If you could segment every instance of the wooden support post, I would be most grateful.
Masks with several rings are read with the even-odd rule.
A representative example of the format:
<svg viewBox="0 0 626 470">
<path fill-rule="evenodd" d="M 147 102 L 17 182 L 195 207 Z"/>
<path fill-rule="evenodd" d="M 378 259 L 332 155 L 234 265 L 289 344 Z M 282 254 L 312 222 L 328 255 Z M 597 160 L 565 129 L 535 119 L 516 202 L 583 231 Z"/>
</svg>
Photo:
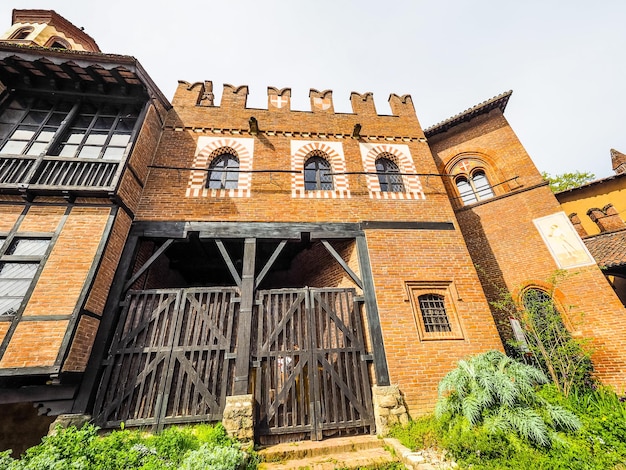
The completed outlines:
<svg viewBox="0 0 626 470">
<path fill-rule="evenodd" d="M 234 395 L 245 395 L 249 393 L 250 349 L 252 322 L 252 311 L 254 303 L 255 274 L 256 238 L 246 238 L 244 244 L 244 252 L 243 267 L 241 279 L 241 299 L 238 324 L 236 353 Z"/>
<path fill-rule="evenodd" d="M 374 360 L 374 368 L 377 386 L 386 386 L 390 385 L 390 381 L 378 309 L 377 304 L 373 279 L 366 239 L 364 235 L 356 236 L 357 249 L 364 295 L 364 301 Z"/>
</svg>

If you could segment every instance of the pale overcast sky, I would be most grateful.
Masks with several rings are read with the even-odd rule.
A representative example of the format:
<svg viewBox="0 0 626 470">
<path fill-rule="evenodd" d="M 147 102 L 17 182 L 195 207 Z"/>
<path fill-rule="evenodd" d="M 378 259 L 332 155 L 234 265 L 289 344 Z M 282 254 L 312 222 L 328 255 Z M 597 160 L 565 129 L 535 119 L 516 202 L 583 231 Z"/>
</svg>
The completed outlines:
<svg viewBox="0 0 626 470">
<path fill-rule="evenodd" d="M 292 88 L 292 109 L 309 109 L 308 89 L 332 89 L 336 112 L 350 112 L 349 92 L 373 92 L 379 114 L 389 114 L 387 100 L 390 93 L 411 94 L 421 125 L 426 128 L 509 89 L 514 90 L 505 115 L 540 170 L 554 174 L 576 170 L 594 172 L 598 178 L 611 175 L 609 148 L 615 148 L 626 153 L 626 130 L 623 117 L 626 113 L 626 0 L 558 0 L 429 0 L 337 0 L 299 1 L 295 0 L 151 1 L 3 0 L 0 9 L 0 30 L 10 28 L 12 8 L 53 9 L 92 36 L 103 51 L 135 56 L 170 100 L 178 80 L 195 81 L 212 80 L 218 101 L 224 83 L 249 86 L 248 107 L 267 107 L 266 87 Z"/>
</svg>

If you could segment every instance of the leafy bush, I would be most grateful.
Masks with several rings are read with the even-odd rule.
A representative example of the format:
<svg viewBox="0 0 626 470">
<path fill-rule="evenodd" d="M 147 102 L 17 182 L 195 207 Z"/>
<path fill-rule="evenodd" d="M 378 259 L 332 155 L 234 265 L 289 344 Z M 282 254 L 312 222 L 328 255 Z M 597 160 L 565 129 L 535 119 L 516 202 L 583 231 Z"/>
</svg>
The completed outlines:
<svg viewBox="0 0 626 470">
<path fill-rule="evenodd" d="M 544 373 L 537 368 L 515 361 L 499 351 L 490 351 L 459 362 L 457 368 L 447 374 L 439 384 L 440 397 L 437 403 L 436 412 L 437 417 L 452 422 L 452 427 L 470 428 L 481 426 L 489 434 L 505 434 L 513 432 L 534 444 L 545 446 L 551 445 L 553 432 L 560 429 L 576 430 L 582 425 L 575 415 L 561 406 L 549 403 L 537 393 L 537 386 L 549 382 Z"/>
<path fill-rule="evenodd" d="M 240 449 L 239 444 L 229 438 L 221 425 L 201 425 L 183 428 L 171 427 L 158 434 L 153 435 L 134 430 L 126 430 L 114 431 L 104 436 L 98 436 L 98 428 L 88 424 L 79 429 L 72 427 L 65 429 L 58 428 L 54 435 L 43 437 L 42 443 L 27 450 L 20 460 L 11 459 L 8 452 L 0 453 L 0 469 L 15 470 L 65 470 L 89 469 L 107 470 L 128 469 L 161 470 L 183 468 L 233 469 L 240 467 L 248 459 L 252 469 L 256 464 L 255 456 L 250 457 Z"/>
</svg>

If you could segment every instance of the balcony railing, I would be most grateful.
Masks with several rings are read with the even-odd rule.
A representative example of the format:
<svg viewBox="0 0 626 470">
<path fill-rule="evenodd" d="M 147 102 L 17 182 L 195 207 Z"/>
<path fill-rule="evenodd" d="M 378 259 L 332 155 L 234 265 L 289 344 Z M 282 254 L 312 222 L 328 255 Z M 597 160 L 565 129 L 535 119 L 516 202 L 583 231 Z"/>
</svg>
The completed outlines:
<svg viewBox="0 0 626 470">
<path fill-rule="evenodd" d="M 116 182 L 120 163 L 101 160 L 79 159 L 75 158 L 67 159 L 51 156 L 41 158 L 25 156 L 5 155 L 0 155 L 0 189 L 16 189 L 48 192 L 63 191 L 110 191 L 114 189 Z"/>
</svg>

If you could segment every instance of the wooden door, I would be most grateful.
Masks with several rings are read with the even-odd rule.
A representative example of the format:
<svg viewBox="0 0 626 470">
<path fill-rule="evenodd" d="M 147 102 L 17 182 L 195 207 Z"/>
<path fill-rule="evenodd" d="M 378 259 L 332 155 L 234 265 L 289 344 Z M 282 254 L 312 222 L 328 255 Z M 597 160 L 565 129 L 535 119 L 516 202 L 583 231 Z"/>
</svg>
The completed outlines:
<svg viewBox="0 0 626 470">
<path fill-rule="evenodd" d="M 105 366 L 102 381 L 96 397 L 94 413 L 96 423 L 103 427 L 116 427 L 122 422 L 129 426 L 148 425 L 159 428 L 166 424 L 221 419 L 226 396 L 232 392 L 237 309 L 236 290 L 229 288 L 191 288 L 138 291 L 130 291 L 127 295 Z"/>
<path fill-rule="evenodd" d="M 360 312 L 354 289 L 322 289 L 306 288 L 262 291 L 258 293 L 258 307 L 253 323 L 256 327 L 254 346 L 255 394 L 257 402 L 257 431 L 261 441 L 268 442 L 298 439 L 308 436 L 312 439 L 317 440 L 329 435 L 372 431 L 374 426 L 369 375 L 364 361 L 366 353 L 364 335 Z"/>
</svg>

